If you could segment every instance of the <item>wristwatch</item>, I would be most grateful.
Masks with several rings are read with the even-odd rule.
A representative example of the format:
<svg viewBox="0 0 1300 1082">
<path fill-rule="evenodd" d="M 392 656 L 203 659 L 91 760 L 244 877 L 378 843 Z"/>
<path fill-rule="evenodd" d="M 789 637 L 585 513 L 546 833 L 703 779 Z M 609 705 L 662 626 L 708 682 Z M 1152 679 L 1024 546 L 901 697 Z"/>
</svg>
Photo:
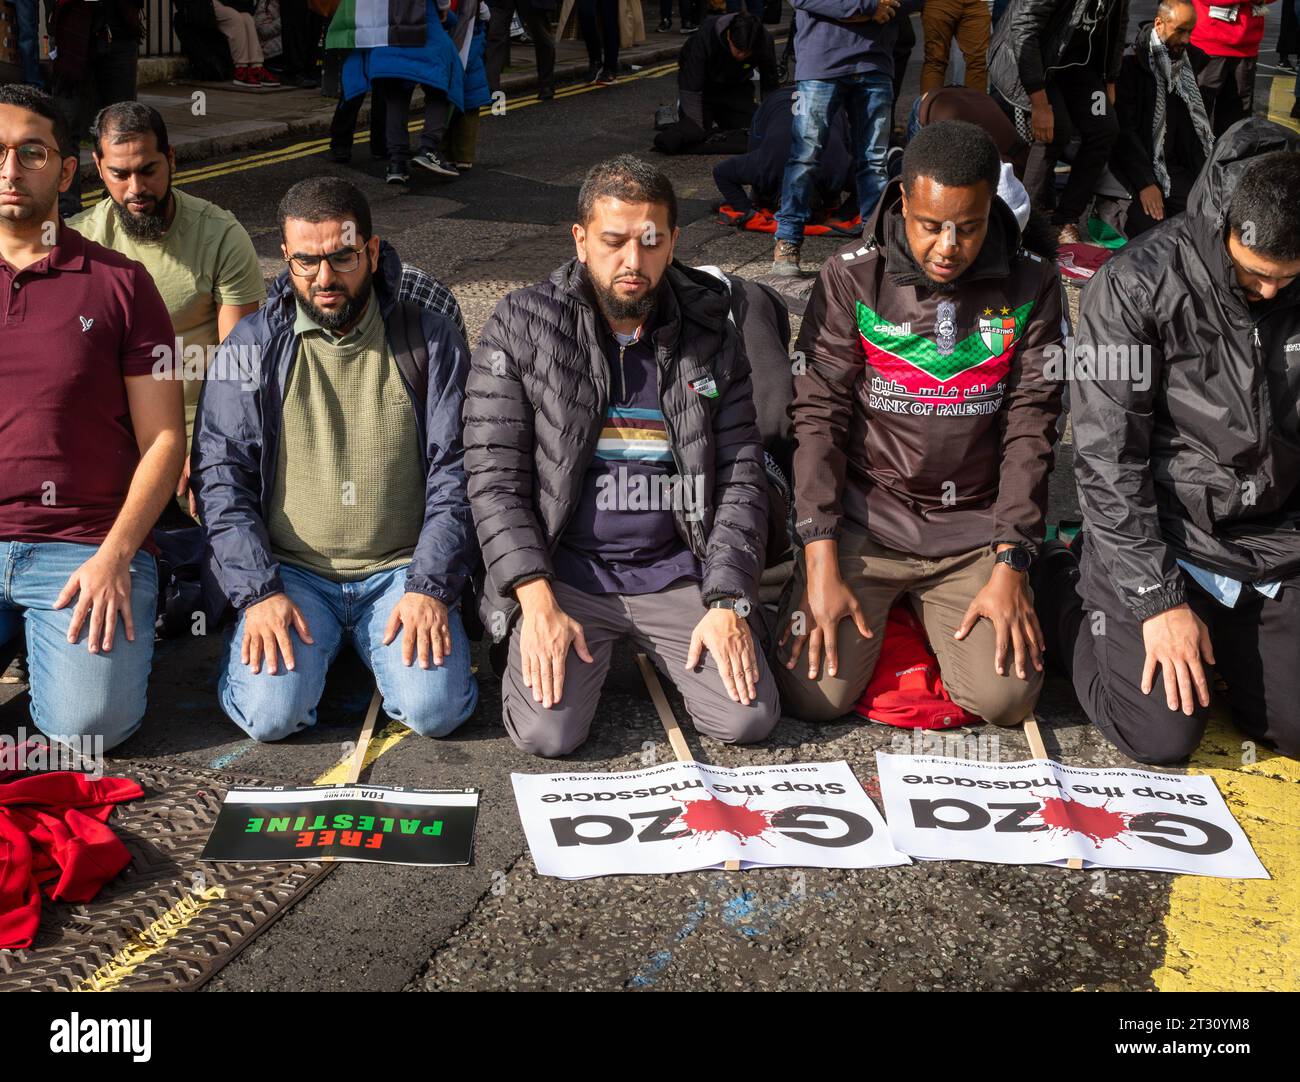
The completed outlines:
<svg viewBox="0 0 1300 1082">
<path fill-rule="evenodd" d="M 716 598 L 707 605 L 709 609 L 726 609 L 731 610 L 743 617 L 749 614 L 751 606 L 747 599 L 743 597 L 724 597 Z"/>
<path fill-rule="evenodd" d="M 1032 563 L 1032 558 L 1027 548 L 1022 545 L 1017 544 L 998 553 L 995 558 L 995 563 L 1007 564 L 1013 570 L 1019 573 L 1024 573 L 1028 571 Z"/>
</svg>

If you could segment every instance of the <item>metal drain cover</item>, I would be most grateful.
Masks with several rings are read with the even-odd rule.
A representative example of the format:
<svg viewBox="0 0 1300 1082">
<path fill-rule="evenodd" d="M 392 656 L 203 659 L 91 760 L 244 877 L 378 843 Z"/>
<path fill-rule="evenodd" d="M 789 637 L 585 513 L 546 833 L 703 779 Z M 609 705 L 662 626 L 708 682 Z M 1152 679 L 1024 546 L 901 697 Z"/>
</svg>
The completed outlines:
<svg viewBox="0 0 1300 1082">
<path fill-rule="evenodd" d="M 117 807 L 108 823 L 131 852 L 132 863 L 89 904 L 44 903 L 36 941 L 26 950 L 0 950 L 0 992 L 24 990 L 195 990 L 207 981 L 335 867 L 316 863 L 257 865 L 203 863 L 197 859 L 217 816 L 224 791 L 232 785 L 266 785 L 266 781 L 205 770 L 119 760 L 112 763 L 108 773 L 137 780 L 146 792 L 143 798 Z"/>
</svg>

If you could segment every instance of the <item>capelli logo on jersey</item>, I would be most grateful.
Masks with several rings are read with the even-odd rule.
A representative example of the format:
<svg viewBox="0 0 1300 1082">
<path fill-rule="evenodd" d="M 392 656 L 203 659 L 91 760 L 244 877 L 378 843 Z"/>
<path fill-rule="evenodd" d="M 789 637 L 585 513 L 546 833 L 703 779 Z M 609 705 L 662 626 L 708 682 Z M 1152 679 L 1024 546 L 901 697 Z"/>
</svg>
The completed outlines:
<svg viewBox="0 0 1300 1082">
<path fill-rule="evenodd" d="M 873 326 L 873 331 L 878 334 L 897 337 L 908 336 L 912 334 L 912 326 L 910 322 L 905 322 L 900 324 L 882 323 Z"/>
<path fill-rule="evenodd" d="M 1284 345 L 1284 353 L 1300 353 L 1300 342 L 1289 342 Z"/>
</svg>

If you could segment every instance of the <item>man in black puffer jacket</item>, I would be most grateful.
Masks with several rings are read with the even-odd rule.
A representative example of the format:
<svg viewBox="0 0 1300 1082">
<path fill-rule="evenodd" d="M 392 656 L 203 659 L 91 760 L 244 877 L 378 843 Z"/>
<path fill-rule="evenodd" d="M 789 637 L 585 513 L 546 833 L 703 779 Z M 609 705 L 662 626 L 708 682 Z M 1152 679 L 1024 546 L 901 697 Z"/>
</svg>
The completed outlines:
<svg viewBox="0 0 1300 1082">
<path fill-rule="evenodd" d="M 623 156 L 593 167 L 582 186 L 574 234 L 577 256 L 540 284 L 513 292 L 498 304 L 473 355 L 464 413 L 468 493 L 486 568 L 483 621 L 497 643 L 510 637 L 502 693 L 505 726 L 518 747 L 547 757 L 568 754 L 586 740 L 616 640 L 630 636 L 676 684 L 699 731 L 724 741 L 749 742 L 765 738 L 780 716 L 775 684 L 751 629 L 767 528 L 767 497 L 749 366 L 740 336 L 728 319 L 728 291 L 715 277 L 671 262 L 677 236 L 675 195 L 665 175 L 632 156 Z"/>
<path fill-rule="evenodd" d="M 1078 576 L 1070 549 L 1044 553 L 1035 589 L 1042 603 L 1049 650 L 1059 636 L 1061 658 L 1090 719 L 1121 751 L 1137 761 L 1168 765 L 1185 759 L 1198 746 L 1208 718 L 1210 664 L 1224 677 L 1233 720 L 1251 737 L 1300 756 L 1300 404 L 1300 135 L 1253 118 L 1225 131 L 1192 190 L 1186 213 L 1156 226 L 1109 261 L 1085 288 L 1071 369 L 1076 473 L 1085 523 L 1079 598 L 1071 581 Z"/>
</svg>

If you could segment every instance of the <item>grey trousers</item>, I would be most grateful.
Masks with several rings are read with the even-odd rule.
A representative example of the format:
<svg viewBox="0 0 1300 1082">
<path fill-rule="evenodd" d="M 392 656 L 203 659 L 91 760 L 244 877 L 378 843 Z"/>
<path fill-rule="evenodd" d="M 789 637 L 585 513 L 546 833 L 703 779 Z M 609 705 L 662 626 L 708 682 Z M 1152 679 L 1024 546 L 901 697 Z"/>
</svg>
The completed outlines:
<svg viewBox="0 0 1300 1082">
<path fill-rule="evenodd" d="M 750 618 L 759 670 L 756 699 L 747 706 L 730 699 L 714 659 L 706 652 L 697 669 L 685 670 L 692 631 L 706 612 L 698 584 L 685 583 L 653 595 L 591 595 L 556 581 L 551 583 L 560 607 L 582 626 L 593 661 L 586 664 L 571 648 L 566 663 L 561 701 L 547 710 L 537 703 L 521 679 L 520 620 L 510 633 L 507 671 L 502 682 L 503 719 L 509 736 L 521 750 L 545 757 L 562 756 L 580 747 L 589 734 L 616 641 L 629 637 L 678 688 L 698 732 L 728 743 L 751 743 L 767 738 L 781 716 L 776 682 L 761 649 L 754 618 Z"/>
</svg>

